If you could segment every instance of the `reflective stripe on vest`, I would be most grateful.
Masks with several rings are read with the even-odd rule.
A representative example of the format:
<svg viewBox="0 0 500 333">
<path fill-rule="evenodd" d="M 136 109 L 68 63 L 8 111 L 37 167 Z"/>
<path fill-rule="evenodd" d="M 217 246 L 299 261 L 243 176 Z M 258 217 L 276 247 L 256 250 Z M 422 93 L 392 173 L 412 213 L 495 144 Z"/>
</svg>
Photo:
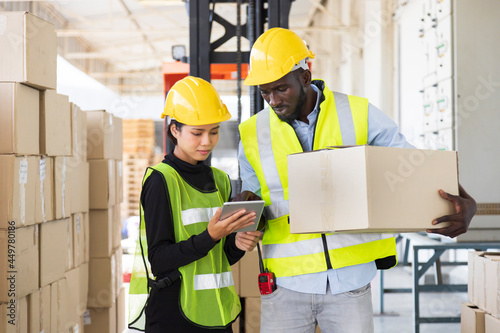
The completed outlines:
<svg viewBox="0 0 500 333">
<path fill-rule="evenodd" d="M 218 208 L 193 208 L 185 210 L 181 211 L 183 225 L 187 226 L 188 225 L 197 223 L 210 221 L 211 217 L 213 217 L 217 209 Z"/>
<path fill-rule="evenodd" d="M 302 152 L 302 148 L 294 130 L 289 124 L 281 121 L 271 109 L 267 108 L 240 125 L 240 133 L 245 154 L 260 181 L 262 198 L 266 201 L 265 215 L 268 221 L 264 235 L 263 244 L 264 262 L 267 268 L 278 276 L 291 276 L 326 271 L 325 248 L 320 234 L 290 234 L 288 220 L 288 181 L 286 155 Z M 325 98 L 321 105 L 317 120 L 312 150 L 322 149 L 328 146 L 345 145 L 362 145 L 368 142 L 368 101 L 363 98 L 332 92 L 325 86 L 323 93 Z M 396 255 L 395 238 L 386 238 L 378 234 L 327 234 L 325 240 L 333 269 L 369 262 L 378 259 Z"/>
<path fill-rule="evenodd" d="M 194 280 L 194 289 L 197 290 L 215 289 L 232 286 L 234 285 L 233 277 L 231 271 L 218 274 L 201 274 L 195 275 Z"/>
</svg>

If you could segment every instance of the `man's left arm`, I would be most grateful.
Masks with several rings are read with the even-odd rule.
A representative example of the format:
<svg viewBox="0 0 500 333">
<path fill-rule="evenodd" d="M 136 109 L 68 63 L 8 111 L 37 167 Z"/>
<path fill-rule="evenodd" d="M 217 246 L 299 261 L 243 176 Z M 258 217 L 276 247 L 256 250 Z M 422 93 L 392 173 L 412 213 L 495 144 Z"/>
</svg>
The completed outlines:
<svg viewBox="0 0 500 333">
<path fill-rule="evenodd" d="M 427 232 L 439 234 L 453 238 L 467 231 L 470 223 L 477 209 L 475 200 L 467 193 L 463 187 L 459 183 L 459 195 L 455 196 L 440 190 L 439 193 L 442 198 L 451 202 L 455 210 L 455 214 L 443 216 L 436 219 L 432 223 L 436 225 L 443 222 L 451 222 L 451 226 L 437 229 L 427 230 Z M 386 115 L 379 109 L 371 104 L 369 104 L 368 117 L 368 145 L 404 148 L 414 148 L 399 131 L 398 126 Z"/>
</svg>

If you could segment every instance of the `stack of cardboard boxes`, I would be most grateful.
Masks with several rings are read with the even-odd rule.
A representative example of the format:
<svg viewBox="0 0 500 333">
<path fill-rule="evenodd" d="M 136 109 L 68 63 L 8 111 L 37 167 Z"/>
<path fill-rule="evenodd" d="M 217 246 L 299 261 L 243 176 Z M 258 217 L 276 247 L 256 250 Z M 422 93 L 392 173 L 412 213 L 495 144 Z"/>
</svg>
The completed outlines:
<svg viewBox="0 0 500 333">
<path fill-rule="evenodd" d="M 468 268 L 469 272 L 468 289 L 468 303 L 462 303 L 461 322 L 461 333 L 493 333 L 500 332 L 500 252 L 477 252 L 471 251 L 469 254 Z"/>
<path fill-rule="evenodd" d="M 87 147 L 90 175 L 89 204 L 90 208 L 89 217 L 90 244 L 89 251 L 89 285 L 87 306 L 88 310 L 85 326 L 85 332 L 122 332 L 124 328 L 125 296 L 125 291 L 122 285 L 123 279 L 121 265 L 122 258 L 121 241 L 121 221 L 120 206 L 122 199 L 122 124 L 120 119 L 100 109 L 99 111 L 87 111 Z"/>
<path fill-rule="evenodd" d="M 74 149 L 82 144 L 85 148 L 85 116 L 70 103 L 68 97 L 56 92 L 57 39 L 54 25 L 26 12 L 1 12 L 0 17 L 2 24 L 0 66 L 0 155 L 1 182 L 0 189 L 0 245 L 2 256 L 0 263 L 0 332 L 74 332 L 83 330 L 83 314 L 86 308 L 88 271 L 84 254 L 88 249 L 86 234 L 86 214 L 88 210 L 88 169 L 85 158 L 85 151 Z"/>
<path fill-rule="evenodd" d="M 103 180 L 92 188 L 93 192 L 89 195 L 89 177 L 91 172 L 103 173 L 101 159 L 110 157 L 95 155 L 100 146 L 98 137 L 104 133 L 90 132 L 95 136 L 87 137 L 87 113 L 80 110 L 78 106 L 69 102 L 69 97 L 56 93 L 57 38 L 53 24 L 26 12 L 0 12 L 0 151 L 0 301 L 0 332 L 60 333 L 80 332 L 114 332 L 118 329 L 123 330 L 124 316 L 124 292 L 121 288 L 121 268 L 119 204 L 121 200 L 121 132 L 120 119 L 114 119 L 112 149 L 115 153 L 109 163 L 112 191 Z M 102 261 L 116 260 L 112 269 L 107 271 L 117 279 L 111 283 L 117 289 L 109 290 L 115 309 L 112 315 L 115 329 L 98 327 L 99 319 L 94 315 L 95 307 L 107 308 L 107 289 L 96 287 L 95 282 L 107 272 L 96 263 L 103 253 L 98 239 L 94 242 L 97 249 L 90 249 L 89 196 L 92 208 L 102 209 L 102 193 L 113 197 L 104 210 L 111 210 L 115 223 L 110 224 L 109 236 L 111 249 Z M 89 269 L 93 270 L 91 283 L 89 291 Z M 87 163 L 87 154 L 92 160 L 92 164 Z M 91 260 L 91 250 L 95 255 Z M 92 127 L 94 118 L 90 117 Z"/>
<path fill-rule="evenodd" d="M 123 157 L 124 197 L 125 201 L 122 208 L 122 214 L 124 218 L 139 215 L 140 195 L 142 184 L 142 180 L 147 167 L 151 165 L 154 154 L 155 133 L 155 129 L 153 120 L 147 119 L 123 119 L 124 144 L 123 149 Z"/>
</svg>

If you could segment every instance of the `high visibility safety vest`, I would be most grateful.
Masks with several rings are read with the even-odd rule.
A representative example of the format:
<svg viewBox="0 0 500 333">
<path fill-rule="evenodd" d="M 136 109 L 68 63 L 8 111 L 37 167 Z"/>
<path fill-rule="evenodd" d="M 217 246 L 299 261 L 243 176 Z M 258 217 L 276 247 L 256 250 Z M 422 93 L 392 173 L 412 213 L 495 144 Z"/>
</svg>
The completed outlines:
<svg viewBox="0 0 500 333">
<path fill-rule="evenodd" d="M 181 284 L 179 301 L 180 309 L 185 318 L 197 326 L 211 328 L 222 328 L 233 322 L 241 312 L 241 305 L 234 287 L 234 282 L 230 266 L 224 251 L 224 237 L 206 256 L 185 266 L 179 268 L 181 275 Z M 212 167 L 213 174 L 217 190 L 213 192 L 201 192 L 190 185 L 170 166 L 164 163 L 160 163 L 155 166 L 147 169 L 143 180 L 143 184 L 155 169 L 163 175 L 170 200 L 174 225 L 175 241 L 180 242 L 205 231 L 210 220 L 218 207 L 228 200 L 230 193 L 230 183 L 226 174 L 222 171 Z M 148 253 L 143 210 L 141 205 L 141 217 L 139 237 L 135 255 L 129 295 L 129 327 L 144 331 L 145 325 L 145 316 L 144 311 L 150 289 L 147 284 L 148 278 L 153 279 L 148 259 Z"/>
<path fill-rule="evenodd" d="M 265 266 L 278 277 L 294 276 L 325 271 L 330 268 L 339 268 L 376 261 L 378 268 L 384 269 L 392 267 L 396 264 L 396 247 L 395 238 L 377 234 L 290 234 L 289 224 L 287 155 L 302 152 L 302 147 L 292 126 L 280 120 L 271 108 L 266 108 L 239 125 L 241 139 L 245 154 L 260 181 L 262 197 L 265 201 L 265 214 L 267 222 L 263 238 L 263 253 Z M 313 140 L 313 150 L 323 149 L 328 146 L 351 145 L 367 145 L 368 129 L 368 100 L 364 98 L 331 92 L 322 80 L 312 82 L 323 90 L 324 99 L 321 103 Z M 308 177 L 305 171 L 303 177 Z"/>
</svg>

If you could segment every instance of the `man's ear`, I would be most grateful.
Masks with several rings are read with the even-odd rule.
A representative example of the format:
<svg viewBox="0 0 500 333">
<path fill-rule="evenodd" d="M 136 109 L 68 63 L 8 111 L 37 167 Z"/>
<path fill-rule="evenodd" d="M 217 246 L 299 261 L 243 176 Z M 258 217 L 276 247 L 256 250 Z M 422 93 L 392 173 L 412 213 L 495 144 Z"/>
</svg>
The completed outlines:
<svg viewBox="0 0 500 333">
<path fill-rule="evenodd" d="M 301 79 L 305 87 L 306 87 L 310 86 L 312 78 L 311 72 L 308 70 L 304 70 L 301 74 Z"/>
</svg>

